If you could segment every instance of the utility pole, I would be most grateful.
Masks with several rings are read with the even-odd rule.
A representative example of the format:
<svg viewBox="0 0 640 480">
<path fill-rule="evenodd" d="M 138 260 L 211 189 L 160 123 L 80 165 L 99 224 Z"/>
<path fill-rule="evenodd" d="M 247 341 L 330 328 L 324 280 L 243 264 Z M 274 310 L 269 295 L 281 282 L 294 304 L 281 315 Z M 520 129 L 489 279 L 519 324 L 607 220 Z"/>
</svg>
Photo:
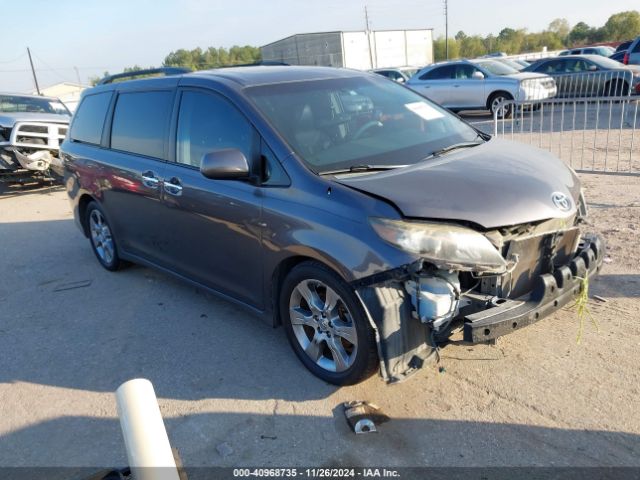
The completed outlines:
<svg viewBox="0 0 640 480">
<path fill-rule="evenodd" d="M 27 46 L 27 50 L 30 64 L 34 80 L 34 81 L 38 95 L 41 95 L 38 82 L 31 55 L 30 50 Z"/>
<path fill-rule="evenodd" d="M 445 54 L 447 61 L 449 58 L 449 54 L 448 33 L 448 0 L 444 0 L 444 4 L 445 26 Z"/>
<path fill-rule="evenodd" d="M 364 6 L 365 16 L 365 30 L 367 38 L 370 61 L 370 64 L 372 69 L 374 68 L 373 59 L 372 47 L 371 43 L 370 30 L 370 25 L 367 5 Z"/>
</svg>

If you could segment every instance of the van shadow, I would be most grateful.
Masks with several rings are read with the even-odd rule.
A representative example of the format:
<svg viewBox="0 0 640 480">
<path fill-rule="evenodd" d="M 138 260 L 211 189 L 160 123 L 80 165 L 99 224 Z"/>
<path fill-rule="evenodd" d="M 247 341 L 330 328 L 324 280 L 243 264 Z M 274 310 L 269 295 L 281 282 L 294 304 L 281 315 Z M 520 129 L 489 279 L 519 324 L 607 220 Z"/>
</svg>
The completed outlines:
<svg viewBox="0 0 640 480">
<path fill-rule="evenodd" d="M 378 433 L 357 436 L 349 429 L 341 410 L 337 408 L 333 417 L 244 413 L 208 413 L 179 416 L 167 416 L 164 420 L 172 447 L 177 449 L 190 478 L 210 478 L 205 467 L 285 467 L 289 466 L 328 467 L 352 466 L 359 467 L 385 466 L 390 467 L 498 467 L 547 466 L 556 468 L 548 476 L 541 472 L 534 478 L 558 478 L 558 467 L 635 467 L 636 476 L 640 465 L 640 436 L 628 433 L 594 430 L 575 430 L 506 423 L 473 422 L 412 418 L 392 419 L 378 428 Z M 0 465 L 4 467 L 89 467 L 93 469 L 123 467 L 128 463 L 118 420 L 73 415 L 45 421 L 0 436 Z M 52 470 L 40 478 L 70 478 L 69 472 Z M 468 469 L 461 478 L 484 478 Z M 496 478 L 524 478 L 518 472 L 508 471 L 509 475 Z M 626 478 L 621 475 L 600 478 Z"/>
<path fill-rule="evenodd" d="M 154 270 L 136 266 L 115 273 L 106 271 L 99 266 L 88 243 L 71 220 L 39 222 L 0 223 L 0 243 L 3 247 L 3 265 L 0 286 L 0 349 L 2 356 L 0 383 L 26 382 L 99 392 L 111 392 L 128 379 L 142 377 L 151 379 L 159 397 L 181 399 L 225 398 L 306 400 L 324 398 L 337 389 L 309 374 L 295 356 L 286 339 L 283 329 L 274 329 L 260 318 L 235 305 Z"/>
</svg>

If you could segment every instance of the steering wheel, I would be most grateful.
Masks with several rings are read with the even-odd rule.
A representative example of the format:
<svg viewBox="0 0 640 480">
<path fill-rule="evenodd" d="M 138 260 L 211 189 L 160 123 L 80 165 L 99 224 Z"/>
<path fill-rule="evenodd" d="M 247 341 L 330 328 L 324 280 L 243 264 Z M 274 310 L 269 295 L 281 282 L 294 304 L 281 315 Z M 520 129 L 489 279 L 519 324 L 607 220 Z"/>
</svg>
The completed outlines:
<svg viewBox="0 0 640 480">
<path fill-rule="evenodd" d="M 359 139 L 365 132 L 374 127 L 379 127 L 377 128 L 383 127 L 383 123 L 377 120 L 375 121 L 370 121 L 361 126 L 355 133 L 353 136 L 353 139 Z"/>
</svg>

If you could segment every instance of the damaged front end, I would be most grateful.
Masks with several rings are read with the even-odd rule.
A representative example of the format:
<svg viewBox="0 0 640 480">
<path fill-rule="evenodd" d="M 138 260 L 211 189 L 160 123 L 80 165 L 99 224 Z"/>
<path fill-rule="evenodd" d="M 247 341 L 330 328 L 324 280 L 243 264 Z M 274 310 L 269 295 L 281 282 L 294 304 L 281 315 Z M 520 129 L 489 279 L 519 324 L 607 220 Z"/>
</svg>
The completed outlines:
<svg viewBox="0 0 640 480">
<path fill-rule="evenodd" d="M 461 327 L 464 341 L 474 343 L 489 341 L 535 322 L 563 306 L 581 292 L 585 279 L 599 271 L 604 255 L 604 242 L 596 235 L 581 236 L 578 225 L 586 212 L 581 209 L 572 216 L 493 230 L 481 233 L 459 225 L 421 222 L 405 222 L 373 219 L 372 225 L 379 235 L 390 243 L 420 254 L 423 258 L 411 264 L 361 279 L 353 284 L 368 313 L 371 323 L 377 334 L 382 377 L 390 383 L 403 380 L 435 355 L 438 343 L 447 340 L 452 332 Z"/>
<path fill-rule="evenodd" d="M 27 174 L 45 176 L 53 174 L 62 177 L 63 173 L 63 166 L 59 154 L 59 147 L 67 134 L 68 124 L 28 121 L 21 121 L 16 123 L 11 127 L 0 127 L 0 171 L 6 175 L 14 175 Z"/>
</svg>

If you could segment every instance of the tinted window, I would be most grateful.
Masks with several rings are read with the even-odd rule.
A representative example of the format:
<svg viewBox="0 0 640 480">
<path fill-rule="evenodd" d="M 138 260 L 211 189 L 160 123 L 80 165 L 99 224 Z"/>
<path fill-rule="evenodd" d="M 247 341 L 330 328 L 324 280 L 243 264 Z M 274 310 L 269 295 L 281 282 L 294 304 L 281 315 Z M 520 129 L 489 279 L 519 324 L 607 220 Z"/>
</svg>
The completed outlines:
<svg viewBox="0 0 640 480">
<path fill-rule="evenodd" d="M 106 92 L 85 96 L 78 108 L 75 114 L 72 126 L 70 132 L 70 139 L 76 141 L 99 145 L 101 142 L 102 133 L 105 120 L 112 94 L 111 92 Z"/>
<path fill-rule="evenodd" d="M 155 91 L 149 92 L 121 93 L 118 98 L 113 117 L 111 141 L 111 148 L 158 158 L 164 158 L 164 141 L 167 124 L 171 110 L 172 98 L 172 92 L 166 91 Z"/>
<path fill-rule="evenodd" d="M 634 47 L 633 48 L 632 52 L 635 53 L 636 53 L 640 52 L 640 40 L 637 39 Z"/>
<path fill-rule="evenodd" d="M 544 73 L 556 73 L 562 71 L 563 61 L 559 60 L 554 60 L 550 61 L 542 62 L 534 67 L 533 71 Z"/>
<path fill-rule="evenodd" d="M 177 137 L 177 162 L 198 167 L 204 154 L 220 149 L 235 148 L 241 150 L 250 162 L 252 158 L 254 131 L 251 125 L 237 109 L 225 99 L 217 95 L 186 91 L 182 96 L 179 115 Z"/>
<path fill-rule="evenodd" d="M 473 74 L 477 69 L 471 65 L 465 64 L 459 64 L 461 65 L 456 65 L 455 70 L 455 79 L 471 79 Z"/>
<path fill-rule="evenodd" d="M 454 70 L 455 66 L 451 65 L 446 66 L 438 67 L 431 70 L 420 76 L 420 80 L 425 80 L 448 79 L 453 78 Z"/>
</svg>

